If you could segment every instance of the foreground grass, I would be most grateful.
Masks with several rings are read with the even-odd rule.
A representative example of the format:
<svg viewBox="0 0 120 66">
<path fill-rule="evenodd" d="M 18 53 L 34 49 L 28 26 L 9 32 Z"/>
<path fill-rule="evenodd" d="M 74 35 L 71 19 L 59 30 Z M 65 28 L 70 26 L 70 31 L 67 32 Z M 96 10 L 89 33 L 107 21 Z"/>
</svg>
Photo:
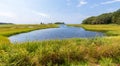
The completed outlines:
<svg viewBox="0 0 120 66">
<path fill-rule="evenodd" d="M 97 65 L 104 66 L 115 66 L 120 64 L 120 38 L 116 37 L 115 36 L 113 41 L 113 38 L 103 38 L 85 39 L 76 39 L 58 40 L 54 40 L 46 41 L 38 42 L 40 41 L 30 42 L 21 43 L 11 44 L 0 44 L 0 66 L 99 66 Z"/>
<path fill-rule="evenodd" d="M 12 35 L 18 34 L 21 33 L 29 32 L 35 30 L 41 29 L 52 28 L 58 27 L 58 25 L 52 24 L 45 24 L 39 25 L 40 24 L 36 25 L 0 25 L 0 43 L 3 42 L 8 42 L 10 41 L 6 38 Z"/>
<path fill-rule="evenodd" d="M 92 31 L 97 31 L 102 32 L 109 36 L 120 36 L 120 25 L 113 24 L 107 25 L 86 25 L 82 24 L 84 25 L 77 24 L 73 24 L 68 26 L 82 27 L 87 30 Z"/>
</svg>

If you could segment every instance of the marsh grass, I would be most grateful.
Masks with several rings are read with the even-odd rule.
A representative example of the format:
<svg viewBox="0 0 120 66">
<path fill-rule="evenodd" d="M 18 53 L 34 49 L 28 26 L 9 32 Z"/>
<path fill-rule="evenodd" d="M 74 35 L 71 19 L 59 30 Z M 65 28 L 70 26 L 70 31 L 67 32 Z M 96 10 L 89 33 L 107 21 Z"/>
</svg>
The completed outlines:
<svg viewBox="0 0 120 66">
<path fill-rule="evenodd" d="M 0 44 L 9 44 L 10 42 L 8 38 L 3 36 L 0 36 Z"/>
<path fill-rule="evenodd" d="M 102 37 L 98 38 L 100 37 L 85 39 L 72 39 L 60 40 L 56 40 L 38 41 L 28 42 L 20 43 L 16 43 L 12 44 L 8 42 L 8 43 L 5 42 L 9 40 L 5 38 L 7 37 L 2 36 L 3 34 L 1 34 L 0 39 L 3 42 L 0 42 L 0 66 L 115 66 L 120 65 L 120 36 L 116 36 Z M 89 25 L 84 28 L 87 28 L 89 27 L 89 29 L 92 28 L 93 30 L 96 29 L 101 28 L 98 30 L 108 31 L 107 29 L 108 27 L 109 31 L 116 31 L 120 28 L 116 28 L 119 26 L 117 25 L 112 25 L 111 27 L 115 27 L 113 28 L 115 29 L 110 28 L 110 27 L 110 26 L 104 25 L 100 27 L 101 26 L 92 26 L 92 27 Z M 13 26 L 12 29 L 13 33 L 11 31 L 10 34 L 6 33 L 5 34 L 5 35 L 9 36 L 11 34 L 16 33 L 16 28 L 13 29 Z M 0 30 L 3 31 L 8 30 L 11 27 L 11 25 L 9 28 L 7 27 L 4 30 Z M 23 30 L 23 29 L 17 26 L 20 31 Z M 50 25 L 49 27 L 51 27 Z M 116 27 L 114 26 L 118 26 Z"/>
<path fill-rule="evenodd" d="M 113 62 L 111 58 L 103 58 L 99 61 L 101 66 L 117 66 L 113 63 L 111 62 Z"/>
<path fill-rule="evenodd" d="M 41 41 L 29 42 L 22 43 L 10 44 L 0 44 L 0 64 L 3 66 L 5 65 L 10 66 L 44 66 L 91 66 L 96 65 L 94 66 L 101 65 L 107 65 L 107 66 L 115 64 L 113 65 L 115 65 L 120 63 L 120 50 L 119 52 L 120 46 L 120 41 L 117 40 L 119 39 L 115 39 L 113 40 L 117 41 L 116 43 L 112 40 L 114 39 L 103 38 L 96 38 L 92 39 L 75 39 L 57 40 Z M 112 42 L 107 42 L 110 41 Z"/>
<path fill-rule="evenodd" d="M 49 28 L 53 28 L 58 27 L 58 25 L 52 24 L 44 24 L 42 25 L 3 25 L 5 26 L 1 25 L 3 26 L 0 25 L 0 35 L 5 36 L 9 36 L 17 34 L 31 31 L 41 29 Z"/>
<path fill-rule="evenodd" d="M 83 24 L 79 25 L 81 24 L 72 24 L 68 26 L 82 27 L 86 30 L 93 31 L 103 32 L 104 33 L 109 36 L 119 36 L 120 34 L 120 25 L 113 24 L 105 25 L 89 25 L 85 24 L 87 25 Z"/>
</svg>

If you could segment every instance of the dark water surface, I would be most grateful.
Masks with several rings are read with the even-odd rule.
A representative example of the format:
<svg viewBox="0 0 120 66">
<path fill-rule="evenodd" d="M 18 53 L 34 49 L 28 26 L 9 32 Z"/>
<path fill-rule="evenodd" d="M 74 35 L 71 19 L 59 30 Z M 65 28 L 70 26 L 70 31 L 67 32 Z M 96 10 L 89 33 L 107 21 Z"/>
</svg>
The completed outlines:
<svg viewBox="0 0 120 66">
<path fill-rule="evenodd" d="M 9 37 L 9 40 L 12 42 L 18 42 L 33 41 L 43 40 L 58 39 L 73 38 L 86 38 L 97 37 L 95 36 L 100 37 L 101 37 L 105 34 L 99 32 L 87 31 L 82 28 L 72 27 L 71 27 L 64 25 L 60 25 L 60 27 L 58 28 L 51 28 L 47 29 L 37 30 L 31 32 L 25 33 L 14 35 Z"/>
</svg>

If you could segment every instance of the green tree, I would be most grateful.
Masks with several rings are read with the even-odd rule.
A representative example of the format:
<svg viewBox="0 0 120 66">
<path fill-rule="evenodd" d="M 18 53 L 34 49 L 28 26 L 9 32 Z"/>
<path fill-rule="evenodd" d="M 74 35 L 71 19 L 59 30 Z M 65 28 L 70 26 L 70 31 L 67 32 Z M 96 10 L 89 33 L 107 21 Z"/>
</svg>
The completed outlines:
<svg viewBox="0 0 120 66">
<path fill-rule="evenodd" d="M 96 18 L 97 17 L 93 16 L 88 18 L 84 20 L 83 20 L 82 24 L 96 24 Z"/>
<path fill-rule="evenodd" d="M 96 24 L 108 24 L 112 23 L 112 13 L 107 13 L 103 14 L 97 17 L 96 20 Z"/>
<path fill-rule="evenodd" d="M 116 24 L 120 24 L 120 9 L 115 12 L 114 13 L 112 18 L 112 22 Z"/>
<path fill-rule="evenodd" d="M 83 20 L 82 24 L 112 24 L 110 23 L 115 24 L 120 24 L 120 9 L 112 13 L 105 13 L 95 17 L 95 16 L 90 17 L 84 20 Z"/>
</svg>

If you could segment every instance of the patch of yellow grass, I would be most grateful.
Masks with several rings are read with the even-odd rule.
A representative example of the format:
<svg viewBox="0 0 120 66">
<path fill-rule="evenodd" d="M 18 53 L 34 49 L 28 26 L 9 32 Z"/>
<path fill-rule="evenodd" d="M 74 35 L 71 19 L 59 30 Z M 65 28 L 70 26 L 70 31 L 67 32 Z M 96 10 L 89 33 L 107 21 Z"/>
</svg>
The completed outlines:
<svg viewBox="0 0 120 66">
<path fill-rule="evenodd" d="M 71 25 L 69 26 L 82 27 L 86 30 L 93 31 L 97 31 L 105 33 L 107 35 L 112 36 L 116 36 L 120 35 L 120 25 L 110 24 L 111 25 L 106 24 L 108 25 L 92 25 L 78 24 L 73 24 L 75 25 Z"/>
<path fill-rule="evenodd" d="M 53 24 L 47 24 L 43 25 L 3 25 L 5 26 L 1 25 L 3 26 L 0 25 L 0 35 L 9 36 L 20 33 L 27 32 L 34 30 L 40 29 L 51 28 L 57 27 L 57 25 Z"/>
<path fill-rule="evenodd" d="M 10 42 L 8 38 L 3 36 L 0 36 L 0 44 L 10 44 Z"/>
</svg>

